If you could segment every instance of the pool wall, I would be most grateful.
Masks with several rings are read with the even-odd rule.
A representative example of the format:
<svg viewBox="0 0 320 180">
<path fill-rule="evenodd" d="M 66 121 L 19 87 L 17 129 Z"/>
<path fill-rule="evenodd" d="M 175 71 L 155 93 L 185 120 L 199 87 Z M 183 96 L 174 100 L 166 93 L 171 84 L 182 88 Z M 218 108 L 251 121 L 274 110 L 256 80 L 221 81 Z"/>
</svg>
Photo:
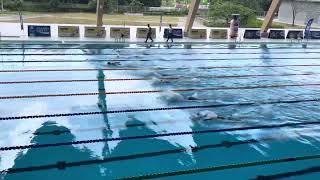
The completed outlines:
<svg viewBox="0 0 320 180">
<path fill-rule="evenodd" d="M 85 37 L 85 27 L 95 27 L 91 25 L 62 24 L 30 24 L 28 23 L 24 24 L 24 31 L 20 30 L 20 23 L 0 23 L 0 36 L 2 41 L 4 40 L 15 41 L 19 40 L 44 41 L 92 41 L 115 42 L 120 40 L 111 37 L 111 29 L 116 28 L 121 28 L 125 27 L 129 29 L 129 37 L 124 40 L 126 42 L 131 42 L 135 43 L 140 42 L 144 42 L 145 38 L 137 38 L 137 29 L 144 28 L 146 27 L 142 26 L 102 26 L 106 30 L 104 38 L 93 38 Z M 236 40 L 232 39 L 214 38 L 214 39 L 210 37 L 212 30 L 216 30 L 229 31 L 228 28 L 214 28 L 198 27 L 194 27 L 195 30 L 199 30 L 199 32 L 205 30 L 206 32 L 205 38 L 194 38 L 184 37 L 181 39 L 175 39 L 175 42 L 205 42 L 209 43 L 214 42 L 233 42 L 237 41 L 252 42 L 287 42 L 298 41 L 300 40 L 284 39 L 270 39 L 266 38 L 262 39 L 245 39 L 244 37 L 247 31 L 259 31 L 259 28 L 241 28 L 239 31 L 239 38 Z M 51 26 L 51 37 L 28 37 L 28 25 Z M 59 37 L 58 32 L 58 26 L 75 26 L 79 27 L 79 37 Z M 156 30 L 156 35 L 155 42 L 164 42 L 166 39 L 163 37 L 165 28 L 168 27 L 162 27 L 160 32 L 160 27 L 152 27 Z M 283 29 L 285 38 L 287 36 L 289 31 L 299 31 L 303 32 L 303 29 Z M 320 42 L 319 40 L 307 40 L 313 42 Z M 183 27 L 175 27 L 175 28 L 183 30 Z M 271 29 L 274 30 L 282 30 L 280 29 Z"/>
</svg>

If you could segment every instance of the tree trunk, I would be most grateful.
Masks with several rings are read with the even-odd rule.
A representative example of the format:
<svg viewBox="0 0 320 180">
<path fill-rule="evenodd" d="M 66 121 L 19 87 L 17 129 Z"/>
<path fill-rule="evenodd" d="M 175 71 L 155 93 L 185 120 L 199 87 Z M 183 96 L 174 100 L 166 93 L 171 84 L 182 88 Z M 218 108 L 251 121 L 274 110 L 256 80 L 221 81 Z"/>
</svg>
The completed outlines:
<svg viewBox="0 0 320 180">
<path fill-rule="evenodd" d="M 1 0 L 1 12 L 5 11 L 4 10 L 4 0 Z"/>
<path fill-rule="evenodd" d="M 292 26 L 295 26 L 295 23 L 296 15 L 297 14 L 293 13 L 292 18 Z"/>
</svg>

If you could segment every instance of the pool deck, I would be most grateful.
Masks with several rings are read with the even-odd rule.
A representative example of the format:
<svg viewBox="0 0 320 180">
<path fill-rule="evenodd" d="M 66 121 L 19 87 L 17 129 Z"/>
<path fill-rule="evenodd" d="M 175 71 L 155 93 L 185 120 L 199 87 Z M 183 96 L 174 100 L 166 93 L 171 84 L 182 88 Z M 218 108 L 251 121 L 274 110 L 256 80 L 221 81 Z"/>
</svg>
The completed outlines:
<svg viewBox="0 0 320 180">
<path fill-rule="evenodd" d="M 13 41 L 15 42 L 20 41 L 37 42 L 37 43 L 45 41 L 46 42 L 50 41 L 52 43 L 114 43 L 118 43 L 115 38 L 110 38 L 110 27 L 125 27 L 123 26 L 111 26 L 105 25 L 106 31 L 106 38 L 90 38 L 84 37 L 84 27 L 89 26 L 94 27 L 91 25 L 65 24 L 37 24 L 40 25 L 51 25 L 51 37 L 28 37 L 28 33 L 27 31 L 29 23 L 24 23 L 24 31 L 20 30 L 20 23 L 0 23 L 0 41 Z M 239 33 L 240 37 L 236 40 L 226 39 L 213 39 L 209 38 L 211 29 L 229 29 L 227 28 L 214 28 L 194 27 L 194 29 L 207 29 L 207 39 L 194 39 L 186 37 L 182 39 L 175 39 L 174 42 L 180 44 L 195 44 L 199 43 L 204 44 L 220 44 L 247 43 L 269 43 L 278 44 L 297 43 L 306 42 L 306 40 L 290 40 L 286 39 L 284 40 L 264 39 L 264 38 L 256 40 L 248 39 L 244 39 L 243 36 L 245 29 L 240 29 Z M 65 26 L 79 26 L 80 33 L 80 37 L 58 37 L 58 26 Z M 143 26 L 124 26 L 130 28 L 130 39 L 125 39 L 125 41 L 119 43 L 132 43 L 136 44 L 143 43 L 145 39 L 136 38 L 136 34 L 137 28 L 146 28 Z M 154 42 L 158 44 L 166 43 L 164 38 L 162 36 L 166 27 L 162 27 L 160 32 L 160 27 L 152 27 L 155 28 L 157 33 Z M 308 40 L 308 43 L 313 44 L 319 44 L 320 40 Z M 256 28 L 247 28 L 250 29 L 258 29 Z M 184 27 L 176 27 L 182 29 Z M 285 30 L 287 33 L 288 29 Z"/>
</svg>

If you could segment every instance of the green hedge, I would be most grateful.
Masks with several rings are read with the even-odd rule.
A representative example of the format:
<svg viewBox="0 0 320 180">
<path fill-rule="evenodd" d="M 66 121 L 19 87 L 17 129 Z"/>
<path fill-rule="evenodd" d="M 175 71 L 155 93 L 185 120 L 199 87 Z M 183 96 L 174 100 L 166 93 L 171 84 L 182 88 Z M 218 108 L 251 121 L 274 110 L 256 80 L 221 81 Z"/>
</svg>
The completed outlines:
<svg viewBox="0 0 320 180">
<path fill-rule="evenodd" d="M 171 16 L 183 16 L 188 14 L 188 10 L 186 9 L 187 10 L 173 11 L 169 11 L 165 12 L 153 11 L 145 12 L 142 14 L 147 15 L 162 15 L 160 14 Z"/>
<path fill-rule="evenodd" d="M 250 28 L 260 28 L 262 26 L 263 22 L 263 21 L 252 17 L 247 20 L 246 24 L 241 24 L 240 23 L 241 27 Z M 229 25 L 224 23 L 225 22 L 219 22 L 211 20 L 212 21 L 205 21 L 204 24 L 205 26 L 210 27 L 229 27 Z M 276 23 L 273 23 L 271 27 L 272 28 L 285 28 L 284 26 Z"/>
<path fill-rule="evenodd" d="M 23 11 L 38 12 L 95 12 L 95 9 L 91 9 L 85 4 L 59 4 L 58 7 L 54 8 L 50 7 L 49 3 L 44 3 L 24 2 L 23 5 L 22 9 Z M 5 4 L 5 8 L 11 10 L 16 11 L 17 9 L 14 3 L 13 2 L 9 2 Z"/>
<path fill-rule="evenodd" d="M 247 24 L 243 27 L 254 28 L 260 28 L 262 26 L 263 22 L 264 21 L 254 18 L 249 18 Z M 274 23 L 271 25 L 271 28 L 284 28 L 284 26 Z"/>
</svg>

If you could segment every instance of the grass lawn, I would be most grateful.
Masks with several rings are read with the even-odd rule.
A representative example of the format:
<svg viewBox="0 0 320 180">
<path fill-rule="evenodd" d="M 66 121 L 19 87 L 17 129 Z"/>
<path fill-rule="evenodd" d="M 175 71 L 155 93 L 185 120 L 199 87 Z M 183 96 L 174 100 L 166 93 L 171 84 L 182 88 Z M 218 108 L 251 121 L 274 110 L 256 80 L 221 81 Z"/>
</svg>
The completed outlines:
<svg viewBox="0 0 320 180">
<path fill-rule="evenodd" d="M 7 11 L 1 12 L 0 10 L 0 17 L 9 16 L 18 15 L 18 12 L 12 11 Z M 33 15 L 37 13 L 34 12 L 23 12 L 24 15 Z"/>
<path fill-rule="evenodd" d="M 305 27 L 306 26 L 301 26 L 297 25 L 293 26 L 290 24 L 282 23 L 278 22 L 274 22 L 272 23 L 280 26 L 283 26 L 283 28 L 290 29 L 304 29 Z"/>
<path fill-rule="evenodd" d="M 34 13 L 24 12 L 24 23 L 40 23 L 63 24 L 96 24 L 96 13 Z M 145 26 L 146 24 L 150 24 L 153 26 L 159 26 L 160 16 L 144 16 L 134 15 L 136 16 L 128 15 L 109 15 L 105 14 L 103 18 L 104 25 L 126 25 Z M 18 13 L 6 12 L 1 15 L 2 19 L 0 19 L 1 22 L 19 22 L 18 16 L 16 19 L 12 19 L 12 16 Z M 179 22 L 180 17 L 170 16 L 163 16 L 163 25 L 171 24 L 175 26 Z M 9 20 L 2 17 L 9 16 Z"/>
</svg>

